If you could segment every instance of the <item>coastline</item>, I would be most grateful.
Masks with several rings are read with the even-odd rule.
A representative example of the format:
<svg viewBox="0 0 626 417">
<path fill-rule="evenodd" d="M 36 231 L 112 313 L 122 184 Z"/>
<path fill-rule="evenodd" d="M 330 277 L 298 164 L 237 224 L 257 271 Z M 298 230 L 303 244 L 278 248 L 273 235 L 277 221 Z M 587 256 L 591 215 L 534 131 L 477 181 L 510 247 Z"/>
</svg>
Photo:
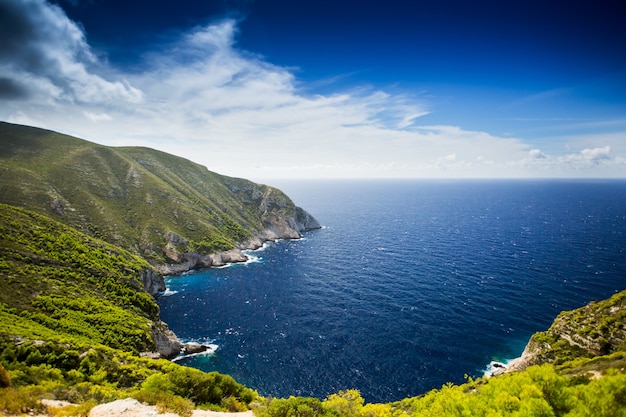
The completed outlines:
<svg viewBox="0 0 626 417">
<path fill-rule="evenodd" d="M 303 238 L 301 234 L 322 228 L 317 221 L 307 226 L 302 226 L 300 231 L 289 229 L 281 235 L 277 234 L 275 230 L 267 229 L 263 232 L 248 240 L 238 244 L 236 248 L 212 254 L 200 255 L 194 252 L 189 252 L 182 254 L 183 263 L 154 265 L 158 272 L 158 277 L 153 274 L 144 274 L 144 286 L 155 298 L 164 295 L 168 290 L 165 284 L 165 277 L 172 278 L 198 270 L 214 268 L 223 268 L 233 264 L 240 264 L 253 261 L 246 251 L 259 251 L 265 249 L 268 243 L 283 240 L 298 240 Z M 173 361 L 196 354 L 204 354 L 208 351 L 215 351 L 212 344 L 203 345 L 195 342 L 183 343 L 169 327 L 166 322 L 160 321 L 153 328 L 153 337 L 156 347 L 156 352 L 144 352 L 143 356 L 156 356 Z"/>
<path fill-rule="evenodd" d="M 282 240 L 294 240 L 301 239 L 304 233 L 323 228 L 318 222 L 301 208 L 301 212 L 306 213 L 306 222 L 279 222 L 258 233 L 251 238 L 236 244 L 235 248 L 214 253 L 202 254 L 193 251 L 181 253 L 176 250 L 175 245 L 181 242 L 181 238 L 173 233 L 168 234 L 166 246 L 163 250 L 165 255 L 172 263 L 153 264 L 160 275 L 169 277 L 183 274 L 190 271 L 216 267 L 222 267 L 236 263 L 244 263 L 250 260 L 244 251 L 256 251 L 263 248 L 266 243 Z"/>
</svg>

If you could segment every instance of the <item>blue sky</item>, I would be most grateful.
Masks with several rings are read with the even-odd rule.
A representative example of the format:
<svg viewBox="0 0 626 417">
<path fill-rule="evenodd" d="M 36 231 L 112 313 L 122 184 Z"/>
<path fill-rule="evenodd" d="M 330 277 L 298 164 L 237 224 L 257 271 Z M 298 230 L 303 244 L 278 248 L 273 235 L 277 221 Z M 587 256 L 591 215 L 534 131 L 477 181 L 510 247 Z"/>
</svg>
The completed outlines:
<svg viewBox="0 0 626 417">
<path fill-rule="evenodd" d="M 626 17 L 618 1 L 382 1 L 190 0 L 138 2 L 113 0 L 0 0 L 0 120 L 49 128 L 104 144 L 148 146 L 191 159 L 219 173 L 262 181 L 275 178 L 475 178 L 626 177 Z"/>
</svg>

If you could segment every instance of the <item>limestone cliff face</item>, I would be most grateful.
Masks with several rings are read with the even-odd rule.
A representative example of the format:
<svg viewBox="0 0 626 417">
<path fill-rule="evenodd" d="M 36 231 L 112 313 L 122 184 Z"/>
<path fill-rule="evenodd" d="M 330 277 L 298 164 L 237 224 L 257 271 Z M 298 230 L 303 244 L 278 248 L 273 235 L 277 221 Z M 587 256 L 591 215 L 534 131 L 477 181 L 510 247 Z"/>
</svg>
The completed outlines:
<svg viewBox="0 0 626 417">
<path fill-rule="evenodd" d="M 141 272 L 141 278 L 143 282 L 144 288 L 150 295 L 154 296 L 166 290 L 165 282 L 163 276 L 153 270 L 147 269 Z"/>
<path fill-rule="evenodd" d="M 614 352 L 626 350 L 626 291 L 622 291 L 607 300 L 591 303 L 581 308 L 560 313 L 547 331 L 534 334 L 521 356 L 510 363 L 507 370 L 511 371 L 520 370 L 532 365 L 544 363 L 553 363 L 558 364 L 576 357 L 590 357 L 610 354 Z"/>
<path fill-rule="evenodd" d="M 267 196 L 266 198 L 258 197 L 259 210 L 263 212 L 261 216 L 264 229 L 256 233 L 252 237 L 236 243 L 236 248 L 214 253 L 200 253 L 193 251 L 184 251 L 180 252 L 178 248 L 187 246 L 189 242 L 178 234 L 171 232 L 166 235 L 166 244 L 163 250 L 165 257 L 171 262 L 155 264 L 159 272 L 164 275 L 174 275 L 197 269 L 223 266 L 230 263 L 245 262 L 248 258 L 242 251 L 258 249 L 266 242 L 281 239 L 299 239 L 303 233 L 321 228 L 319 222 L 305 210 L 296 206 L 286 197 L 279 197 Z M 251 195 L 258 196 L 253 190 Z"/>
<path fill-rule="evenodd" d="M 296 207 L 295 219 L 297 230 L 300 232 L 304 232 L 321 228 L 320 224 L 313 216 L 303 209 L 299 207 Z"/>
</svg>

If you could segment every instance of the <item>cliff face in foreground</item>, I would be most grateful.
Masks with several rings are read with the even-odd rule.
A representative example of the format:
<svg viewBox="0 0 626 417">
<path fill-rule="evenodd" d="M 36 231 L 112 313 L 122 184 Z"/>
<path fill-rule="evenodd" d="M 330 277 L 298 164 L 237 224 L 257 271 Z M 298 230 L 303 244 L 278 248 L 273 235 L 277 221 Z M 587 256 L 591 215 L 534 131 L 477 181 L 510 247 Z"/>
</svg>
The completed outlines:
<svg viewBox="0 0 626 417">
<path fill-rule="evenodd" d="M 132 147 L 113 148 L 99 145 L 80 139 L 41 129 L 0 122 L 0 202 L 29 209 L 57 220 L 88 234 L 124 248 L 147 260 L 163 273 L 176 273 L 191 269 L 244 260 L 240 250 L 259 247 L 264 241 L 282 238 L 296 238 L 306 231 L 319 228 L 319 224 L 309 213 L 298 207 L 280 190 L 241 179 L 222 176 L 188 160 L 151 149 Z"/>
<path fill-rule="evenodd" d="M 547 363 L 558 365 L 577 358 L 589 358 L 626 351 L 626 290 L 616 294 L 609 299 L 597 302 L 592 302 L 585 306 L 574 310 L 560 313 L 547 331 L 537 333 L 532 336 L 521 357 L 513 361 L 509 365 L 508 370 L 520 370 L 532 365 Z"/>
</svg>

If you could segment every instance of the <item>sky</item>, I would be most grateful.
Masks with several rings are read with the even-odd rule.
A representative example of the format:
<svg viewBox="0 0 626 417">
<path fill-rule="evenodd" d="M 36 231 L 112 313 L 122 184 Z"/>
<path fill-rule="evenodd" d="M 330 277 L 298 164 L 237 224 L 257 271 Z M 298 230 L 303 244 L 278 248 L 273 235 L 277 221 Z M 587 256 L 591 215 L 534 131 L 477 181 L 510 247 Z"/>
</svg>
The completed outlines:
<svg viewBox="0 0 626 417">
<path fill-rule="evenodd" d="M 146 2 L 111 0 L 0 0 L 0 120 L 46 128 L 110 146 L 146 146 L 190 159 L 218 173 L 255 180 L 314 178 L 626 178 L 626 23 L 626 13 L 618 0 L 569 1 L 325 0 L 153 0 Z"/>
</svg>

